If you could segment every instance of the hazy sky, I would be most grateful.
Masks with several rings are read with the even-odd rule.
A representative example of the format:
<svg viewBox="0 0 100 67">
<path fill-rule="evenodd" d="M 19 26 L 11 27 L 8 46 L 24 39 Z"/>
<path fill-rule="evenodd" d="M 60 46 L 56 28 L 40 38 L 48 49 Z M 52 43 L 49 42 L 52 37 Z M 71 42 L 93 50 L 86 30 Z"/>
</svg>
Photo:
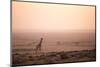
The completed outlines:
<svg viewBox="0 0 100 67">
<path fill-rule="evenodd" d="M 13 2 L 12 5 L 12 26 L 13 32 L 29 31 L 35 32 L 33 31 L 40 32 L 50 32 L 59 31 L 63 31 L 82 30 L 80 31 L 84 30 L 94 30 L 95 28 L 95 7 L 91 6 L 93 7 L 87 6 L 81 6 L 69 5 L 53 4 L 36 3 L 35 3 L 19 2 Z"/>
</svg>

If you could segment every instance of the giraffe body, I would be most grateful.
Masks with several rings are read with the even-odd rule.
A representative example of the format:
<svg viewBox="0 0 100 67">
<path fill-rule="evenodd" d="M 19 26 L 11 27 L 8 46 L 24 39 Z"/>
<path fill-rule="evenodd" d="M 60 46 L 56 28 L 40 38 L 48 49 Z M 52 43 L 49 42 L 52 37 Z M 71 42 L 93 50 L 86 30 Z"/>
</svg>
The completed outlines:
<svg viewBox="0 0 100 67">
<path fill-rule="evenodd" d="M 35 46 L 37 47 L 35 49 L 36 54 L 41 51 L 42 44 L 43 38 L 41 38 L 39 44 Z"/>
</svg>

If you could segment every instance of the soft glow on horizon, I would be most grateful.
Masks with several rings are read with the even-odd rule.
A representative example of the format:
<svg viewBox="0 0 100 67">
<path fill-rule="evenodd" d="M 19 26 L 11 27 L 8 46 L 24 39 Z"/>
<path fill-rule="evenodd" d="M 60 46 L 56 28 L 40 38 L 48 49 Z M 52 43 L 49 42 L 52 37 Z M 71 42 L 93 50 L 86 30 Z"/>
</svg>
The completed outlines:
<svg viewBox="0 0 100 67">
<path fill-rule="evenodd" d="M 86 6 L 82 6 L 68 5 L 53 4 L 39 3 L 35 3 L 19 2 L 13 2 L 12 5 L 12 26 L 13 32 L 28 31 L 30 31 L 35 32 L 33 31 L 39 32 L 37 31 L 42 32 L 51 32 L 58 31 L 56 32 L 65 31 L 78 30 L 82 31 L 80 30 L 88 31 L 86 30 L 90 31 L 93 30 L 94 32 L 95 28 L 95 7 Z"/>
</svg>

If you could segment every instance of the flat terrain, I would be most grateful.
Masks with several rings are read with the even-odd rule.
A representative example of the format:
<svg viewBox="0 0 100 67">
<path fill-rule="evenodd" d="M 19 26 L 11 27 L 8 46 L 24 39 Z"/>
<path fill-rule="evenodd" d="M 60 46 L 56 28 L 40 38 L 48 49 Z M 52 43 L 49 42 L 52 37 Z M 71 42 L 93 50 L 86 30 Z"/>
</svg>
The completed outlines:
<svg viewBox="0 0 100 67">
<path fill-rule="evenodd" d="M 95 32 L 68 32 L 70 33 L 66 32 L 62 33 L 58 32 L 60 33 L 44 33 L 46 34 L 42 33 L 13 33 L 13 39 L 12 43 L 13 41 L 12 50 L 12 59 L 13 65 L 27 65 L 34 64 L 32 65 L 44 64 L 61 63 L 77 62 L 94 61 L 96 60 L 96 50 L 95 52 L 96 47 L 94 46 L 96 46 L 95 39 Z M 38 44 L 39 44 L 41 36 L 43 39 L 43 40 L 42 44 L 40 48 L 42 49 L 36 53 L 35 49 Z"/>
<path fill-rule="evenodd" d="M 42 53 L 35 55 L 27 53 L 21 54 L 16 53 L 16 54 L 13 55 L 13 65 L 26 65 L 29 64 L 27 65 L 31 64 L 35 65 L 40 64 L 44 64 L 59 63 L 66 63 L 64 62 L 68 63 L 71 62 L 75 62 L 90 61 L 95 61 L 96 59 L 96 51 L 94 50 L 83 50 L 79 51 L 73 51 L 63 52 L 65 51 L 61 52 L 54 52 Z"/>
</svg>

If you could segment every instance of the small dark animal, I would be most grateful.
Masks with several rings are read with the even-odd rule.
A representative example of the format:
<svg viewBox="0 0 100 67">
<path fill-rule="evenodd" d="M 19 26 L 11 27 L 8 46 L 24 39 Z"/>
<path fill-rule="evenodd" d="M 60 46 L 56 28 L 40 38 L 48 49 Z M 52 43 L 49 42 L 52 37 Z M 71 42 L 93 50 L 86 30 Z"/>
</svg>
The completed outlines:
<svg viewBox="0 0 100 67">
<path fill-rule="evenodd" d="M 75 45 L 79 45 L 81 43 L 79 42 L 75 42 L 74 41 Z"/>
</svg>

